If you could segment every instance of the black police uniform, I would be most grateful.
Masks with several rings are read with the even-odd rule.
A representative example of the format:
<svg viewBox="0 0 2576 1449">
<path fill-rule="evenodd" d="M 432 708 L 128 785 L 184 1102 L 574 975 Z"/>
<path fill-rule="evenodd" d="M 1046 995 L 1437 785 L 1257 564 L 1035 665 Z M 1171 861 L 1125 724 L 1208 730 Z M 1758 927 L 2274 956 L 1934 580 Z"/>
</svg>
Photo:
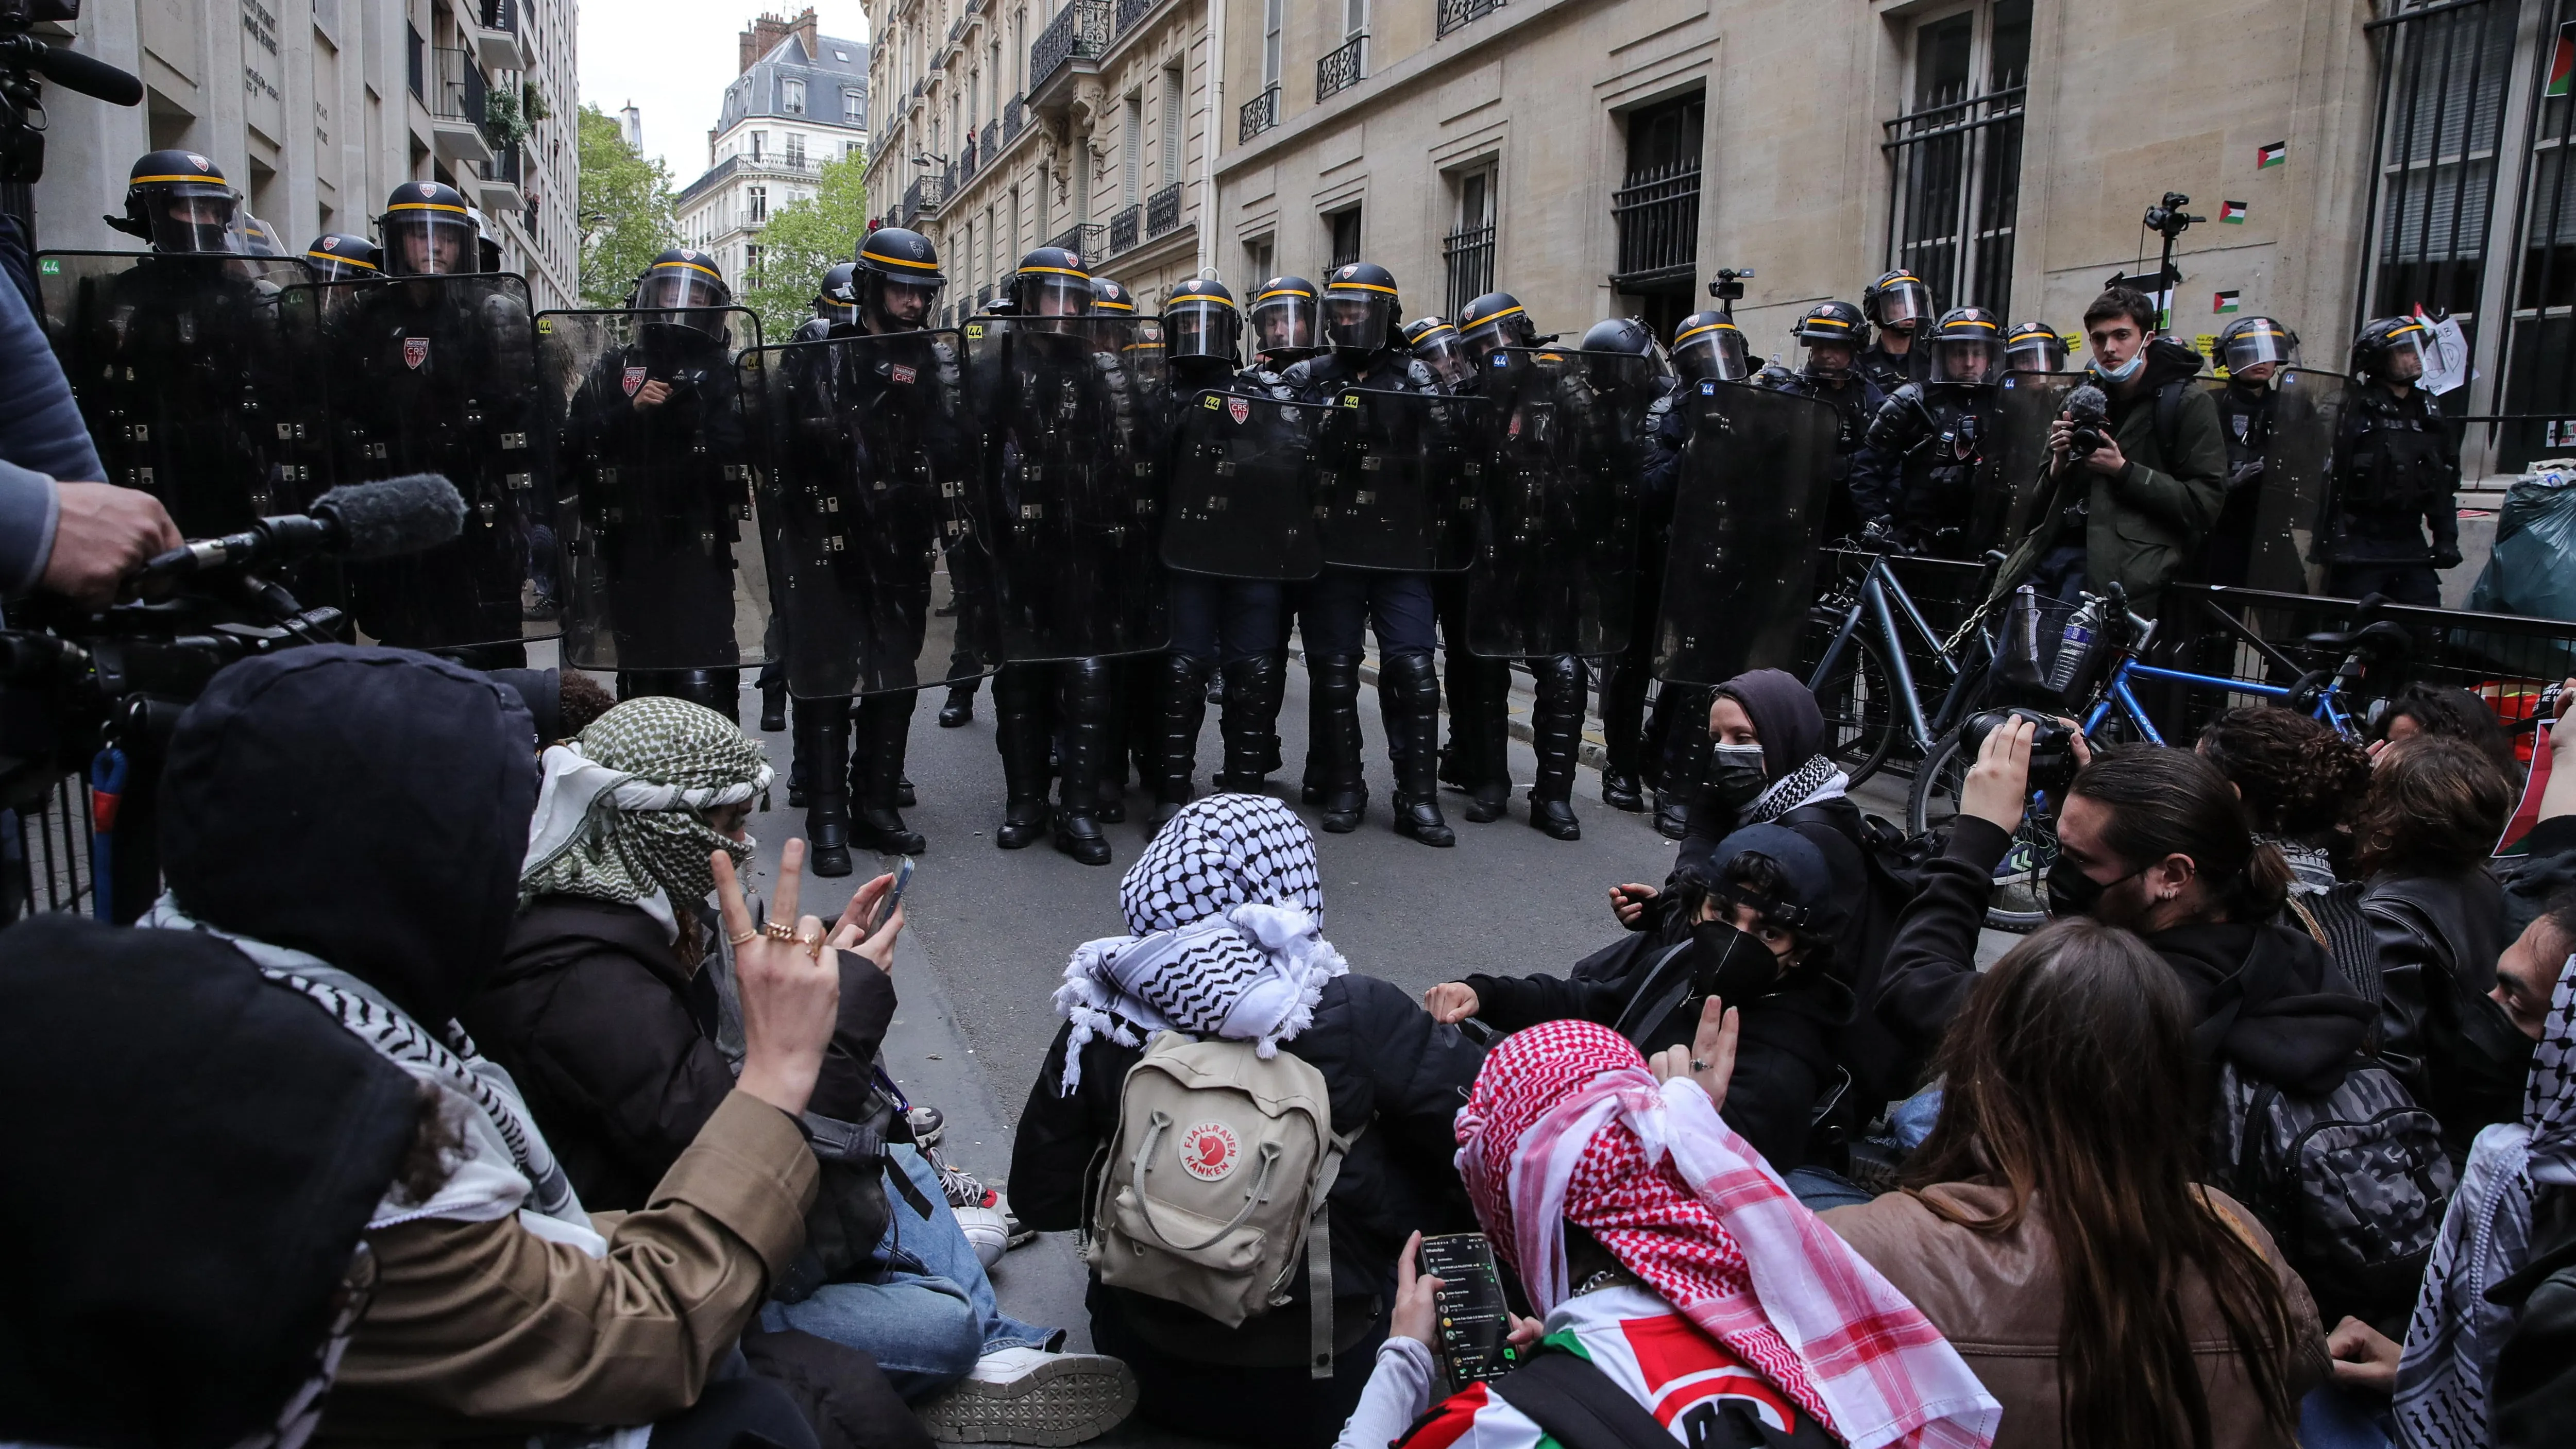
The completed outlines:
<svg viewBox="0 0 2576 1449">
<path fill-rule="evenodd" d="M 2204 546 L 2200 575 L 2204 582 L 2237 588 L 2246 584 L 2252 559 L 2256 516 L 2263 487 L 2265 454 L 2270 440 L 2274 395 L 2268 380 L 2248 384 L 2234 379 L 2214 397 L 2229 464 L 2226 500 Z"/>
<path fill-rule="evenodd" d="M 1911 347 L 1903 354 L 1892 353 L 1884 347 L 1884 330 L 1856 355 L 1854 368 L 1882 393 L 1890 395 L 1907 383 L 1924 384 L 1930 376 L 1930 349 L 1925 345 L 1931 328 L 1930 319 L 1918 327 Z"/>
<path fill-rule="evenodd" d="M 1994 427 L 1993 387 L 1985 384 L 1930 385 L 1910 382 L 1898 388 L 1879 409 L 1849 465 L 1850 492 L 1862 521 L 1891 527 L 1900 541 L 1916 551 L 1938 557 L 1967 557 L 1964 532 L 1972 517 L 1979 460 Z"/>
<path fill-rule="evenodd" d="M 1834 407 L 1838 417 L 1835 460 L 1829 465 L 1830 489 L 1826 537 L 1841 538 L 1855 534 L 1865 520 L 1852 492 L 1852 478 L 1867 447 L 1870 427 L 1885 406 L 1888 394 L 1865 372 L 1856 368 L 1849 376 L 1835 383 L 1808 371 L 1797 372 L 1775 389 L 1787 395 L 1813 399 Z"/>
<path fill-rule="evenodd" d="M 2395 398 L 2383 384 L 2356 381 L 2349 390 L 2335 450 L 2328 593 L 2352 599 L 2376 592 L 2398 603 L 2439 607 L 2440 585 L 2436 570 L 2460 563 L 2455 492 L 2459 476 L 2459 441 L 2455 426 L 2442 416 L 2433 395 L 2419 386 Z"/>
</svg>

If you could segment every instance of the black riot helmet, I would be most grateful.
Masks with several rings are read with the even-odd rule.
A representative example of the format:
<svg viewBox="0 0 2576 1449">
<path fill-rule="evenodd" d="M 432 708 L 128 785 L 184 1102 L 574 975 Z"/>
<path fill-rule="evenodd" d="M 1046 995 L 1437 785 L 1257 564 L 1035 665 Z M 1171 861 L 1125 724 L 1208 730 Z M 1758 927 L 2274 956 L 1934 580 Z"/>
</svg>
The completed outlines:
<svg viewBox="0 0 2576 1449">
<path fill-rule="evenodd" d="M 1413 356 L 1424 364 L 1444 390 L 1454 391 L 1474 374 L 1474 364 L 1464 349 L 1457 329 L 1444 319 L 1432 314 L 1405 324 L 1400 330 L 1401 338 Z"/>
<path fill-rule="evenodd" d="M 2351 370 L 2355 378 L 2382 383 L 2414 383 L 2422 377 L 2425 361 L 2423 349 L 2428 329 L 2419 318 L 2410 316 L 2381 318 L 2367 323 L 2351 345 Z"/>
<path fill-rule="evenodd" d="M 1015 312 L 1026 318 L 1090 316 L 1096 299 L 1091 277 L 1077 254 L 1064 248 L 1042 247 L 1027 253 L 1020 261 L 1009 285 Z"/>
<path fill-rule="evenodd" d="M 1109 278 L 1094 276 L 1090 280 L 1092 295 L 1092 312 L 1096 315 L 1132 317 L 1137 311 L 1132 293 L 1121 283 Z"/>
<path fill-rule="evenodd" d="M 364 238 L 343 234 L 325 234 L 314 239 L 302 256 L 305 263 L 320 281 L 369 280 L 380 278 L 382 273 L 382 253 L 374 243 Z"/>
<path fill-rule="evenodd" d="M 856 263 L 837 263 L 827 270 L 820 280 L 812 303 L 815 317 L 835 326 L 856 326 L 857 320 Z"/>
<path fill-rule="evenodd" d="M 286 244 L 274 225 L 238 207 L 232 224 L 235 251 L 247 256 L 276 257 L 288 255 Z"/>
<path fill-rule="evenodd" d="M 1750 385 L 1771 390 L 1782 390 L 1801 375 L 1777 361 L 1767 361 L 1747 380 Z"/>
<path fill-rule="evenodd" d="M 2237 318 L 2226 325 L 2218 335 L 2216 350 L 2220 364 L 2233 377 L 2265 364 L 2284 366 L 2291 363 L 2299 343 L 2296 333 L 2274 319 L 2260 315 Z"/>
<path fill-rule="evenodd" d="M 155 251 L 179 254 L 229 253 L 237 250 L 232 228 L 240 200 L 215 164 L 204 154 L 177 149 L 151 151 L 137 160 L 131 168 L 123 218 L 103 217 L 110 227 L 146 241 Z"/>
<path fill-rule="evenodd" d="M 387 274 L 397 276 L 444 275 L 477 272 L 481 266 L 480 235 L 463 197 L 453 187 L 427 181 L 403 183 L 395 189 L 378 223 Z"/>
<path fill-rule="evenodd" d="M 2043 322 L 2029 321 L 2010 328 L 2005 345 L 2005 364 L 2008 371 L 2061 372 L 2066 370 L 2068 351 L 2064 338 L 2051 326 Z"/>
<path fill-rule="evenodd" d="M 636 282 L 629 308 L 648 314 L 649 322 L 693 327 L 711 335 L 722 335 L 725 329 L 724 318 L 714 314 L 731 305 L 732 297 L 711 254 L 689 248 L 670 248 L 659 255 Z"/>
<path fill-rule="evenodd" d="M 882 227 L 868 233 L 857 248 L 853 278 L 860 321 L 872 331 L 880 333 L 923 329 L 929 325 L 945 282 L 935 247 L 924 235 L 906 228 Z"/>
<path fill-rule="evenodd" d="M 1932 321 L 1934 305 L 1928 286 L 1911 272 L 1897 270 L 1884 273 L 1864 290 L 1862 306 L 1868 320 L 1881 328 L 1899 328 L 1911 332 Z"/>
<path fill-rule="evenodd" d="M 1366 353 L 1386 347 L 1395 340 L 1400 304 L 1394 276 L 1383 267 L 1361 261 L 1338 267 L 1330 274 L 1323 295 L 1324 331 L 1329 344 L 1337 350 Z"/>
<path fill-rule="evenodd" d="M 1651 360 L 1653 374 L 1658 377 L 1670 376 L 1671 367 L 1649 325 L 1637 318 L 1612 318 L 1597 323 L 1586 332 L 1581 343 L 1581 351 L 1588 353 L 1621 354 L 1642 356 Z M 1627 374 L 1615 366 L 1598 365 L 1593 368 L 1595 383 L 1606 386 L 1615 383 Z"/>
<path fill-rule="evenodd" d="M 1268 359 L 1292 359 L 1313 352 L 1321 343 L 1321 312 L 1319 294 L 1314 284 L 1300 276 L 1285 275 L 1266 280 L 1256 291 L 1248 313 L 1256 352 Z"/>
<path fill-rule="evenodd" d="M 1987 309 L 1963 306 L 1944 313 L 1930 334 L 1931 364 L 1927 382 L 1936 386 L 1973 386 L 1993 383 L 2003 372 L 2003 327 Z"/>
<path fill-rule="evenodd" d="M 1165 304 L 1161 317 L 1170 355 L 1175 362 L 1190 358 L 1217 360 L 1233 367 L 1237 362 L 1242 320 L 1231 290 L 1215 277 L 1202 277 L 1182 281 Z"/>
<path fill-rule="evenodd" d="M 1535 325 L 1517 299 L 1509 293 L 1497 291 L 1477 296 L 1461 310 L 1456 323 L 1463 346 L 1471 358 L 1479 359 L 1500 348 L 1533 346 L 1538 338 Z"/>
<path fill-rule="evenodd" d="M 1744 336 L 1727 314 L 1716 311 L 1702 311 L 1685 316 L 1678 325 L 1670 352 L 1677 372 L 1686 380 L 1742 381 L 1751 373 Z"/>
<path fill-rule="evenodd" d="M 1860 308 L 1842 301 L 1827 301 L 1808 308 L 1792 328 L 1792 336 L 1810 349 L 1805 367 L 1810 376 L 1834 380 L 1849 375 L 1858 352 L 1868 344 L 1871 327 Z M 1812 350 L 1819 344 L 1844 346 L 1850 350 L 1838 361 L 1828 361 L 1828 356 Z"/>
</svg>

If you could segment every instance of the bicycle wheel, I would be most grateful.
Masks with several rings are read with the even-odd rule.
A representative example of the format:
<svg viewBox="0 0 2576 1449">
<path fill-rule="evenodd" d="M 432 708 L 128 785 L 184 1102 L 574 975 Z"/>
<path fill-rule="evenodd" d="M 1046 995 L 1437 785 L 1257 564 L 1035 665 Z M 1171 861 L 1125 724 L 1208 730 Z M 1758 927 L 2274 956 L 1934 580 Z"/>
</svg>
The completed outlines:
<svg viewBox="0 0 2576 1449">
<path fill-rule="evenodd" d="M 1856 787 L 1882 767 L 1898 736 L 1893 674 L 1886 661 L 1883 644 L 1868 632 L 1856 632 L 1831 671 L 1817 682 L 1814 692 L 1826 725 L 1826 753 L 1849 777 L 1849 784 Z"/>
<path fill-rule="evenodd" d="M 2045 875 L 2055 856 L 2053 830 L 2047 821 L 2027 821 L 2015 836 L 2013 849 L 2005 864 L 1998 866 L 1984 920 L 1989 928 L 2025 934 L 2048 921 Z M 1908 798 L 1907 825 L 1910 835 L 1951 828 L 1957 819 L 1959 793 L 1972 762 L 1962 748 L 1958 730 L 1944 735 L 1917 769 Z"/>
</svg>

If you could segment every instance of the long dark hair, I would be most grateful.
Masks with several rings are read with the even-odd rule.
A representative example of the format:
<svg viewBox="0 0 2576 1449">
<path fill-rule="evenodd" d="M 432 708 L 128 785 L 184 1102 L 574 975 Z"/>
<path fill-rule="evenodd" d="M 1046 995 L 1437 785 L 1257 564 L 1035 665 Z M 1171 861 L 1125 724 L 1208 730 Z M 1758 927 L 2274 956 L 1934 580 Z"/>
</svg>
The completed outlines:
<svg viewBox="0 0 2576 1449">
<path fill-rule="evenodd" d="M 2062 1288 L 2059 1352 L 2061 1438 L 2094 1449 L 2208 1449 L 2213 1427 L 2184 1309 L 2188 1278 L 2206 1282 L 2247 1376 L 2280 1440 L 2294 1438 L 2295 1418 L 2285 1370 L 2293 1333 L 2289 1305 L 2274 1270 L 2195 1183 L 2198 1143 L 2182 1104 L 2190 1096 L 2189 1004 L 2170 967 L 2136 935 L 2084 918 L 2067 918 L 2036 932 L 1979 977 L 1938 1053 L 1946 1088 L 1937 1126 L 1905 1171 L 1907 1190 L 1939 1217 L 1978 1232 L 2005 1233 L 2035 1210 L 2055 1247 Z M 1978 1217 L 1921 1190 L 1936 1182 L 2001 1177 L 2011 1201 L 1994 1217 Z"/>
<path fill-rule="evenodd" d="M 2382 752 L 2353 819 L 2357 867 L 2366 875 L 2399 869 L 2430 874 L 2453 874 L 2481 865 L 2488 859 L 2514 805 L 2513 788 L 2500 768 L 2473 741 L 2453 736 L 2425 734 L 2399 741 Z"/>
<path fill-rule="evenodd" d="M 2211 920 L 2258 923 L 2280 911 L 2291 877 L 2287 862 L 2273 845 L 2256 843 L 2235 789 L 2211 762 L 2190 751 L 2159 747 L 2135 747 L 2099 755 L 2076 776 L 2068 790 L 2109 809 L 2103 842 L 2130 867 L 2146 867 L 2177 853 L 2191 858 L 2214 910 Z"/>
</svg>

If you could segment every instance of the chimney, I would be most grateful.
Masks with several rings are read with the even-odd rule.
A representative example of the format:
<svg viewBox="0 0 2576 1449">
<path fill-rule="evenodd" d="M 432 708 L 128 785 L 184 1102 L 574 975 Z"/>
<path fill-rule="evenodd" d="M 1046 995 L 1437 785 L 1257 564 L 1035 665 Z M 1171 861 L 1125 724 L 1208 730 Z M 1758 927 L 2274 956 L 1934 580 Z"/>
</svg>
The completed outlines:
<svg viewBox="0 0 2576 1449">
<path fill-rule="evenodd" d="M 791 23 L 779 16 L 764 13 L 739 35 L 738 74 L 746 72 L 792 31 Z M 811 11 L 805 19 L 811 20 Z"/>
<path fill-rule="evenodd" d="M 799 37 L 808 59 L 819 57 L 819 24 L 816 10 L 809 5 L 790 25 L 790 29 Z"/>
</svg>

